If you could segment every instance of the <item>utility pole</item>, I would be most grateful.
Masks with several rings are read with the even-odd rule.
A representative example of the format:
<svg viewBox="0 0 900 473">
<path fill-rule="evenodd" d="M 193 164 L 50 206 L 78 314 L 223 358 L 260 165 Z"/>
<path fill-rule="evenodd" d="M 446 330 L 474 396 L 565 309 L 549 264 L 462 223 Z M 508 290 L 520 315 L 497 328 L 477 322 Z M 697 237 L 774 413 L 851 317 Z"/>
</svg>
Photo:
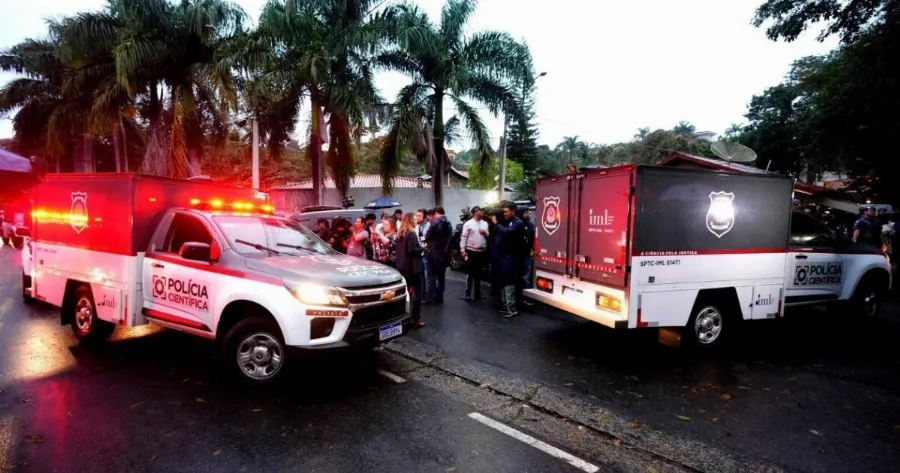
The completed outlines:
<svg viewBox="0 0 900 473">
<path fill-rule="evenodd" d="M 505 185 L 506 179 L 506 155 L 508 136 L 507 137 L 508 119 L 508 114 L 504 114 L 504 125 L 503 134 L 500 139 L 499 160 L 499 176 L 498 199 L 501 203 L 504 198 Z"/>
<path fill-rule="evenodd" d="M 499 201 L 503 201 L 505 189 L 506 177 L 506 160 L 508 136 L 507 130 L 509 118 L 508 113 L 504 113 L 504 125 L 503 134 L 500 141 L 499 158 L 499 180 L 498 195 Z M 532 79 L 535 80 L 546 75 L 546 72 L 542 72 Z M 523 76 L 523 98 L 525 86 Z"/>
<path fill-rule="evenodd" d="M 260 165 L 259 158 L 259 137 L 258 122 L 254 114 L 251 120 L 252 126 L 252 187 L 255 192 L 259 191 L 260 184 L 259 165 Z"/>
</svg>

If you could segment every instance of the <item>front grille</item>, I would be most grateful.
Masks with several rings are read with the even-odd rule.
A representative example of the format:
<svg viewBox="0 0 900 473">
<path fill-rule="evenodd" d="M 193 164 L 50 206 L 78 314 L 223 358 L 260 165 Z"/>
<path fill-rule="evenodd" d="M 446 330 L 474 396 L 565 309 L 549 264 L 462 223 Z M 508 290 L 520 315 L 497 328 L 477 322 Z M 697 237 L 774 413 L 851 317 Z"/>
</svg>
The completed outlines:
<svg viewBox="0 0 900 473">
<path fill-rule="evenodd" d="M 378 302 L 381 300 L 382 293 L 378 293 L 374 294 L 363 295 L 353 296 L 347 296 L 348 301 L 351 305 L 364 304 Z M 406 293 L 406 287 L 402 286 L 394 291 L 394 298 L 399 298 L 403 297 Z"/>
<path fill-rule="evenodd" d="M 354 311 L 352 319 L 350 323 L 350 328 L 359 328 L 377 325 L 396 318 L 404 314 L 406 310 L 406 301 L 403 299 L 398 301 L 375 306 L 362 308 Z"/>
</svg>

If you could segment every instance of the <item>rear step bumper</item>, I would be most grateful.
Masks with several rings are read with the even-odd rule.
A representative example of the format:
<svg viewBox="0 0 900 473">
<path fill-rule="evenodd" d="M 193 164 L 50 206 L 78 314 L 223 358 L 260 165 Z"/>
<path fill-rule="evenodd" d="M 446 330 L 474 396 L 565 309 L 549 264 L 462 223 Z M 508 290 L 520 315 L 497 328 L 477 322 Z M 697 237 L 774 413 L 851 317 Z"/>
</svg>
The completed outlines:
<svg viewBox="0 0 900 473">
<path fill-rule="evenodd" d="M 590 320 L 611 328 L 618 329 L 628 329 L 628 321 L 617 318 L 597 311 L 587 310 L 567 303 L 562 300 L 551 295 L 536 289 L 525 289 L 523 292 L 526 297 L 557 308 L 564 311 Z"/>
</svg>

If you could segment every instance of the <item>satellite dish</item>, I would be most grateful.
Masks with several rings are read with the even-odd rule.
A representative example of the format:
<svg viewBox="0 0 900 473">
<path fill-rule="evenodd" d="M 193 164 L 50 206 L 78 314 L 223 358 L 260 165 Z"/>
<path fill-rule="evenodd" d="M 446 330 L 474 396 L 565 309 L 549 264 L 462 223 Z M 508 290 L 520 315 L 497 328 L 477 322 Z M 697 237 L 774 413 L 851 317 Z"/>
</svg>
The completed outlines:
<svg viewBox="0 0 900 473">
<path fill-rule="evenodd" d="M 730 162 L 746 163 L 755 161 L 758 158 L 756 152 L 749 148 L 738 143 L 722 141 L 711 144 L 711 150 L 713 154 L 725 161 Z"/>
</svg>

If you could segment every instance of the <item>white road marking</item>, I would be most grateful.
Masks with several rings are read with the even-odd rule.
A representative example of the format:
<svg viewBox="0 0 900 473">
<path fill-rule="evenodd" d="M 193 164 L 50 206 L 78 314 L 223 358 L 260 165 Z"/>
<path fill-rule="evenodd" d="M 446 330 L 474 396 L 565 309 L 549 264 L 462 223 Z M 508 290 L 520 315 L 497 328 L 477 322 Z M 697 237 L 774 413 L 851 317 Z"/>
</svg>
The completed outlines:
<svg viewBox="0 0 900 473">
<path fill-rule="evenodd" d="M 471 418 L 485 425 L 501 432 L 540 450 L 552 456 L 563 460 L 581 470 L 590 473 L 594 473 L 598 471 L 599 467 L 576 457 L 508 426 L 478 413 L 474 412 L 467 415 Z"/>
<path fill-rule="evenodd" d="M 381 375 L 399 384 L 399 383 L 403 383 L 407 380 L 397 375 L 382 369 L 378 369 L 377 372 Z"/>
</svg>

